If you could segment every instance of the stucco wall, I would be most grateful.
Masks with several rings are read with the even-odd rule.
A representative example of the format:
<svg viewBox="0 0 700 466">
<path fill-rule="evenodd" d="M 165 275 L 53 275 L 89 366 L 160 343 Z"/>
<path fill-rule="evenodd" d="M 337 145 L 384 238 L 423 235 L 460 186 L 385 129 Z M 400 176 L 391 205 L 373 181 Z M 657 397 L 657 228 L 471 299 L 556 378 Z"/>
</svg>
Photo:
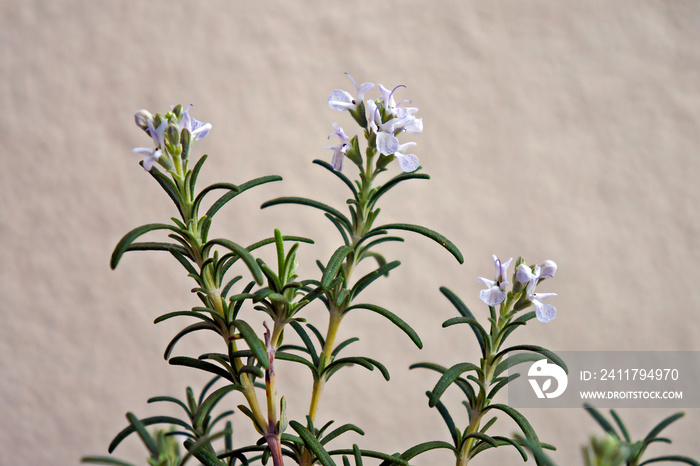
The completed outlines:
<svg viewBox="0 0 700 466">
<path fill-rule="evenodd" d="M 417 137 L 416 153 L 433 180 L 405 185 L 387 197 L 384 219 L 420 223 L 442 232 L 460 247 L 467 261 L 461 267 L 437 245 L 406 233 L 406 243 L 386 250 L 404 263 L 371 296 L 417 328 L 426 346 L 419 352 L 403 334 L 375 315 L 349 315 L 341 336 L 360 335 L 355 354 L 374 355 L 389 367 L 393 379 L 386 384 L 378 374 L 352 368 L 329 382 L 319 417 L 362 425 L 367 435 L 346 440 L 370 448 L 396 452 L 425 439 L 448 438 L 438 414 L 428 408 L 423 393 L 435 383 L 434 376 L 406 369 L 410 363 L 425 360 L 448 364 L 477 358 L 478 347 L 467 330 L 439 328 L 454 312 L 437 287 L 450 286 L 483 318 L 476 276 L 492 274 L 491 254 L 557 261 L 560 270 L 546 291 L 557 291 L 558 318 L 547 325 L 529 324 L 518 340 L 561 350 L 700 350 L 699 235 L 700 5 L 695 1 L 369 2 L 147 2 L 37 1 L 0 1 L 0 194 L 0 398 L 0 464 L 76 464 L 81 454 L 103 454 L 111 437 L 125 425 L 126 410 L 145 417 L 158 411 L 145 400 L 159 394 L 182 396 L 186 385 L 199 386 L 204 379 L 190 370 L 168 366 L 161 353 L 178 324 L 151 324 L 156 315 L 197 304 L 184 273 L 167 254 L 128 254 L 115 272 L 107 264 L 113 247 L 128 229 L 176 215 L 171 204 L 129 151 L 149 141 L 132 123 L 134 110 L 166 111 L 172 103 L 194 104 L 193 116 L 213 124 L 213 131 L 196 148 L 211 155 L 201 180 L 240 182 L 267 174 L 281 174 L 285 181 L 256 190 L 226 209 L 214 231 L 246 244 L 280 227 L 284 233 L 312 236 L 318 244 L 302 247 L 302 269 L 314 274 L 314 260 L 325 259 L 340 243 L 334 228 L 318 213 L 300 208 L 259 210 L 262 201 L 281 195 L 306 195 L 342 206 L 345 198 L 338 183 L 310 161 L 330 158 L 326 138 L 334 121 L 350 126 L 349 116 L 336 113 L 325 105 L 331 89 L 351 87 L 344 71 L 361 80 L 408 86 L 400 92 L 420 109 L 426 131 Z M 526 410 L 542 439 L 560 447 L 553 456 L 561 465 L 580 464 L 578 446 L 600 430 L 582 410 Z M 699 456 L 700 412 L 688 409 L 687 417 L 667 430 L 674 443 L 655 450 Z M 302 417 L 308 403 L 308 373 L 281 370 L 279 391 L 287 397 L 292 416 Z M 621 411 L 639 437 L 671 411 L 657 410 Z M 182 341 L 179 353 L 196 355 L 216 348 L 216 339 L 194 335 Z M 516 450 L 482 456 L 480 464 L 517 464 Z M 138 461 L 144 450 L 134 437 L 116 452 Z M 236 415 L 236 430 L 251 439 L 244 416 Z M 438 455 L 421 458 L 416 464 L 449 463 Z M 315 307 L 308 316 L 325 321 L 324 311 Z"/>
</svg>

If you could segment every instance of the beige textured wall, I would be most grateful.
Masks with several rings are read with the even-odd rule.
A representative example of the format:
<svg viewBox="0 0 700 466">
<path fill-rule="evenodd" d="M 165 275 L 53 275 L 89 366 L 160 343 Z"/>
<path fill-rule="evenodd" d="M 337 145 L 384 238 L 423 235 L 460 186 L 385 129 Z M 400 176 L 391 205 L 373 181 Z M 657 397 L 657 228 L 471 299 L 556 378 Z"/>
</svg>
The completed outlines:
<svg viewBox="0 0 700 466">
<path fill-rule="evenodd" d="M 447 284 L 481 315 L 476 276 L 492 274 L 491 254 L 556 260 L 561 268 L 547 291 L 557 291 L 558 318 L 547 326 L 535 323 L 520 332 L 519 341 L 542 344 L 556 350 L 700 350 L 699 240 L 700 4 L 694 1 L 571 1 L 485 2 L 473 1 L 293 2 L 0 1 L 0 194 L 0 465 L 76 464 L 80 455 L 103 453 L 130 409 L 142 417 L 158 413 L 145 399 L 156 394 L 183 395 L 185 385 L 203 381 L 189 369 L 168 367 L 161 355 L 177 324 L 151 325 L 155 315 L 195 305 L 190 282 L 167 254 L 128 254 L 115 272 L 107 264 L 112 249 L 123 233 L 140 224 L 168 220 L 174 209 L 129 151 L 149 142 L 131 121 L 135 109 L 165 110 L 173 103 L 195 104 L 193 115 L 214 125 L 212 133 L 196 147 L 210 155 L 202 180 L 241 182 L 265 174 L 282 174 L 286 181 L 257 190 L 226 209 L 214 231 L 245 244 L 282 227 L 284 233 L 313 235 L 318 245 L 302 247 L 303 269 L 312 272 L 315 258 L 325 259 L 339 243 L 333 228 L 316 213 L 299 208 L 258 210 L 264 200 L 281 195 L 317 196 L 342 207 L 340 186 L 311 160 L 331 157 L 325 147 L 333 120 L 351 127 L 348 115 L 335 114 L 324 102 L 332 88 L 350 86 L 343 73 L 390 86 L 404 83 L 426 126 L 415 150 L 433 181 L 408 184 L 386 198 L 385 220 L 422 223 L 442 232 L 461 247 L 467 262 L 461 267 L 436 245 L 407 234 L 405 244 L 387 250 L 404 265 L 372 292 L 377 302 L 401 314 L 424 337 L 425 349 L 418 352 L 403 334 L 375 316 L 350 315 L 342 336 L 360 333 L 356 354 L 373 354 L 389 366 L 393 379 L 386 384 L 378 374 L 352 368 L 329 383 L 319 417 L 359 423 L 368 435 L 345 440 L 392 452 L 425 439 L 448 438 L 437 413 L 428 409 L 423 395 L 436 378 L 406 369 L 413 362 L 427 360 L 448 364 L 477 357 L 477 346 L 465 329 L 441 330 L 440 324 L 455 313 L 437 289 Z M 578 446 L 599 430 L 582 410 L 527 411 L 542 439 L 560 446 L 554 457 L 561 465 L 579 464 Z M 700 411 L 688 409 L 688 416 L 668 430 L 675 444 L 655 450 L 699 456 Z M 307 373 L 285 371 L 280 387 L 298 418 L 306 408 Z M 670 411 L 656 410 L 622 411 L 638 437 Z M 193 335 L 182 342 L 178 352 L 192 355 L 216 349 L 217 340 Z M 483 456 L 480 464 L 517 464 L 514 450 Z M 143 456 L 142 446 L 131 438 L 117 452 L 136 461 Z M 239 434 L 250 439 L 243 416 L 234 417 Z M 415 464 L 450 464 L 437 454 Z M 325 319 L 317 308 L 309 316 Z"/>
</svg>

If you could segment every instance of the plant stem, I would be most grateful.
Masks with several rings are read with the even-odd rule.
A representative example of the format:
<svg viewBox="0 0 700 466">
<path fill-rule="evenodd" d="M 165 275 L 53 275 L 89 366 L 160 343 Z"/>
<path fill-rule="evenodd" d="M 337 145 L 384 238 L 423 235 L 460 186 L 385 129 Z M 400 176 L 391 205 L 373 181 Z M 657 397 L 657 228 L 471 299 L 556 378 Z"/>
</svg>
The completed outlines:
<svg viewBox="0 0 700 466">
<path fill-rule="evenodd" d="M 485 387 L 488 390 L 492 382 L 493 374 L 495 369 L 501 361 L 502 357 L 495 358 L 503 338 L 503 329 L 510 321 L 511 317 L 506 304 L 495 324 L 492 320 L 490 331 L 491 338 L 491 343 L 487 348 L 482 367 L 482 381 L 476 400 L 476 406 L 472 408 L 471 421 L 464 436 L 478 432 L 480 426 L 484 411 L 488 406 L 487 394 L 481 386 Z M 469 438 L 464 442 L 457 458 L 456 466 L 467 466 L 470 459 L 471 450 L 477 439 Z"/>
<path fill-rule="evenodd" d="M 324 346 L 320 356 L 319 368 L 322 370 L 331 362 L 334 343 L 342 318 L 342 309 L 332 307 L 330 314 L 329 323 Z M 314 422 L 320 399 L 325 383 L 325 378 L 322 376 L 314 380 L 309 411 L 309 416 Z"/>
</svg>

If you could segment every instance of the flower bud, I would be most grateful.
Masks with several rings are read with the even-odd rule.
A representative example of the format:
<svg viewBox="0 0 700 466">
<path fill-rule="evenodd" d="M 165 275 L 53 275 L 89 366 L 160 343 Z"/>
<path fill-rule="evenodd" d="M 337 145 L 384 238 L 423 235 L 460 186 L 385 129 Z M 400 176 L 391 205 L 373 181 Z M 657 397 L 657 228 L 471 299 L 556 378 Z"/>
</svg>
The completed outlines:
<svg viewBox="0 0 700 466">
<path fill-rule="evenodd" d="M 183 109 L 181 104 L 179 104 L 173 108 L 172 111 L 178 121 L 182 118 Z"/>
<path fill-rule="evenodd" d="M 148 130 L 148 122 L 153 119 L 153 115 L 145 109 L 140 109 L 142 110 L 137 111 L 134 116 L 136 125 L 144 130 Z"/>
<path fill-rule="evenodd" d="M 166 130 L 166 136 L 168 140 L 173 146 L 177 146 L 179 144 L 180 140 L 180 133 L 179 129 L 176 125 L 170 124 L 169 124 Z"/>
<path fill-rule="evenodd" d="M 186 128 L 182 128 L 180 135 L 180 141 L 182 145 L 182 158 L 185 159 L 189 158 L 191 143 L 191 133 Z"/>
</svg>

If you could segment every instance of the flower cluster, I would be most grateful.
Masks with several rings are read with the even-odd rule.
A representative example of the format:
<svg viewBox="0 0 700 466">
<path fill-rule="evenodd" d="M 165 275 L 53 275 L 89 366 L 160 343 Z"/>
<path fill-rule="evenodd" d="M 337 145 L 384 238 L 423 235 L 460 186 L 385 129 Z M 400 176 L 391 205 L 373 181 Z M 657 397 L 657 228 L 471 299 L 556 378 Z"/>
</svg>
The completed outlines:
<svg viewBox="0 0 700 466">
<path fill-rule="evenodd" d="M 402 106 L 410 101 L 406 100 L 396 103 L 394 96 L 396 90 L 406 86 L 400 85 L 390 90 L 379 83 L 377 87 L 381 94 L 381 99 L 365 99 L 365 94 L 375 87 L 374 83 L 366 82 L 358 86 L 354 79 L 348 74 L 355 87 L 355 96 L 345 90 L 335 89 L 328 98 L 329 107 L 338 111 L 349 111 L 353 117 L 364 130 L 371 149 L 379 152 L 384 158 L 382 166 L 389 161 L 396 159 L 404 172 L 412 172 L 418 169 L 419 161 L 417 156 L 407 152 L 409 148 L 416 146 L 415 142 L 400 143 L 397 136 L 403 132 L 415 134 L 422 132 L 423 128 L 422 119 L 414 116 L 418 109 L 414 107 Z M 336 136 L 341 140 L 339 144 L 326 147 L 333 150 L 332 166 L 336 170 L 342 170 L 344 157 L 347 156 L 357 163 L 359 152 L 351 156 L 350 151 L 354 150 L 352 141 L 337 123 L 333 123 L 335 131 L 328 136 Z"/>
<path fill-rule="evenodd" d="M 480 299 L 489 306 L 495 306 L 503 304 L 506 312 L 510 312 L 509 305 L 514 302 L 513 311 L 517 312 L 531 305 L 535 306 L 537 319 L 543 323 L 547 323 L 556 317 L 556 309 L 553 305 L 541 303 L 543 300 L 556 295 L 556 293 L 537 293 L 535 289 L 538 284 L 548 278 L 552 278 L 556 272 L 557 266 L 553 260 L 547 260 L 537 265 L 527 266 L 521 258 L 517 261 L 513 279 L 514 285 L 511 292 L 507 292 L 508 280 L 507 282 L 508 270 L 512 258 L 504 263 L 494 255 L 493 258 L 495 266 L 495 276 L 493 280 L 478 276 L 478 281 L 488 287 L 480 292 Z"/>
<path fill-rule="evenodd" d="M 192 140 L 198 140 L 204 138 L 212 127 L 210 123 L 202 123 L 189 115 L 189 109 L 192 105 L 184 109 L 181 105 L 177 105 L 169 112 L 164 115 L 158 114 L 154 116 L 146 110 L 139 110 L 135 115 L 135 124 L 145 131 L 153 139 L 154 147 L 135 147 L 132 152 L 143 156 L 142 165 L 145 170 L 150 171 L 154 164 L 157 162 L 170 171 L 173 165 L 173 159 L 186 159 L 189 152 L 189 145 Z"/>
</svg>

